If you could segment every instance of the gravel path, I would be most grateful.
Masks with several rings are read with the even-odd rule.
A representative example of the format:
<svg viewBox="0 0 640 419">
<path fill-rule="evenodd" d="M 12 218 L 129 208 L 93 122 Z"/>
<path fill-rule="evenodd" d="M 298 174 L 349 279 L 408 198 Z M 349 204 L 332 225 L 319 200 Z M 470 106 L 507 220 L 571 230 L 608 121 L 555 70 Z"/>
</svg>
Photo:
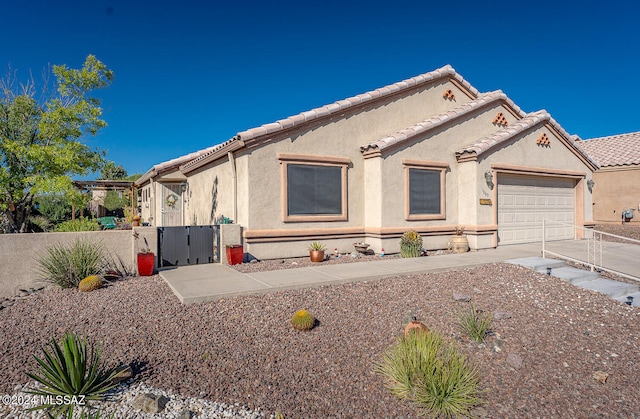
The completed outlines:
<svg viewBox="0 0 640 419">
<path fill-rule="evenodd" d="M 34 368 L 32 355 L 53 336 L 58 339 L 69 329 L 102 341 L 108 362 L 132 364 L 136 380 L 178 394 L 254 409 L 270 414 L 283 411 L 285 418 L 383 418 L 416 417 L 416 409 L 393 398 L 384 387 L 382 376 L 373 373 L 373 364 L 401 332 L 403 318 L 410 311 L 459 345 L 481 369 L 485 404 L 473 412 L 477 417 L 596 417 L 629 418 L 640 417 L 640 402 L 636 393 L 640 383 L 640 310 L 547 276 L 507 264 L 492 264 L 472 269 L 431 274 L 394 276 L 382 279 L 301 290 L 291 290 L 183 306 L 159 277 L 129 278 L 89 294 L 71 290 L 49 289 L 27 297 L 0 312 L 0 394 L 12 394 L 27 381 L 23 371 Z M 478 308 L 489 312 L 509 312 L 510 318 L 493 321 L 493 335 L 482 345 L 470 342 L 457 331 L 456 312 L 465 304 L 453 301 L 453 292 L 470 295 Z M 316 316 L 320 324 L 309 332 L 296 332 L 289 324 L 290 315 L 304 307 Z M 598 370 L 609 374 L 604 384 L 592 377 Z"/>
</svg>

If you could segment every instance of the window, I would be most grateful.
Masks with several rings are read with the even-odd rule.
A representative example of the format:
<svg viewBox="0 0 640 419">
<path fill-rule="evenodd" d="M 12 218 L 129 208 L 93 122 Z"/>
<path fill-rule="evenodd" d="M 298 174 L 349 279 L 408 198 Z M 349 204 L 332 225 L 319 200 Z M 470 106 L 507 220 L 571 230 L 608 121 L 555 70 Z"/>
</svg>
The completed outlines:
<svg viewBox="0 0 640 419">
<path fill-rule="evenodd" d="M 433 220 L 446 218 L 445 207 L 445 176 L 448 165 L 447 163 L 437 162 L 418 161 L 403 159 L 405 174 L 405 218 L 408 220 Z"/>
<path fill-rule="evenodd" d="M 351 159 L 323 156 L 309 156 L 285 154 L 277 155 L 282 165 L 283 193 L 282 209 L 284 222 L 328 221 L 342 221 L 347 220 L 347 193 L 346 171 Z"/>
</svg>

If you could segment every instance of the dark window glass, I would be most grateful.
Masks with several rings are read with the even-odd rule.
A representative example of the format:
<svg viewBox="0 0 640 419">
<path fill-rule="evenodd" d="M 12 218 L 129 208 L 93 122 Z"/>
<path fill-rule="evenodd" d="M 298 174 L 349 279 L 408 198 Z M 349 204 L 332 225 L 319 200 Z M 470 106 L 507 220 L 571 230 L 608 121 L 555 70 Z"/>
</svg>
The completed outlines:
<svg viewBox="0 0 640 419">
<path fill-rule="evenodd" d="M 440 180 L 441 172 L 436 170 L 409 169 L 409 190 L 410 214 L 441 214 L 441 192 L 440 188 L 441 184 Z"/>
<path fill-rule="evenodd" d="M 338 166 L 327 166 L 309 165 L 287 164 L 287 179 L 288 215 L 342 215 L 342 168 Z"/>
</svg>

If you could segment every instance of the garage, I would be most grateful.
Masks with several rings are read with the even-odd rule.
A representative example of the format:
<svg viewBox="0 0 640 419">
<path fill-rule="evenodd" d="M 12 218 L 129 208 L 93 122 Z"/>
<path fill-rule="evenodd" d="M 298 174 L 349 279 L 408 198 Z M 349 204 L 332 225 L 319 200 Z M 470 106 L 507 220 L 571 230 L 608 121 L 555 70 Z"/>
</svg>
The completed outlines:
<svg viewBox="0 0 640 419">
<path fill-rule="evenodd" d="M 568 178 L 536 177 L 501 174 L 498 177 L 498 245 L 525 243 L 542 241 L 542 226 L 543 220 L 563 222 L 572 226 L 556 225 L 548 222 L 546 236 L 547 240 L 559 240 L 574 239 L 575 203 L 574 188 L 576 180 Z"/>
</svg>

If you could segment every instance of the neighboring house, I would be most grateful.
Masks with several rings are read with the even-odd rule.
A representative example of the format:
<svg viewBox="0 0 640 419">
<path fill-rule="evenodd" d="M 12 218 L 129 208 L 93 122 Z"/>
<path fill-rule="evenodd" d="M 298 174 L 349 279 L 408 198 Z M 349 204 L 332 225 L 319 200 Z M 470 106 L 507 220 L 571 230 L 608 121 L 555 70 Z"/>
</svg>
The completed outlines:
<svg viewBox="0 0 640 419">
<path fill-rule="evenodd" d="M 602 167 L 593 176 L 594 185 L 593 190 L 593 219 L 597 222 L 610 223 L 623 221 L 623 211 L 633 214 L 633 218 L 626 220 L 636 223 L 640 222 L 640 132 L 623 134 L 580 141 L 580 146 Z"/>
<path fill-rule="evenodd" d="M 526 114 L 501 91 L 480 93 L 449 65 L 434 71 L 241 133 L 220 145 L 155 166 L 136 182 L 143 190 L 143 218 L 153 217 L 154 225 L 163 225 L 157 214 L 180 208 L 183 224 L 210 224 L 223 215 L 242 226 L 245 251 L 260 259 L 307 255 L 307 243 L 317 240 L 344 253 L 353 251 L 353 242 L 366 241 L 374 251 L 399 252 L 399 237 L 410 228 L 422 234 L 426 249 L 445 249 L 458 226 L 464 226 L 472 250 L 542 240 L 542 219 L 566 223 L 546 229 L 549 239 L 574 239 L 574 226 L 592 226 L 592 197 L 586 186 L 598 166 L 545 110 Z"/>
</svg>

